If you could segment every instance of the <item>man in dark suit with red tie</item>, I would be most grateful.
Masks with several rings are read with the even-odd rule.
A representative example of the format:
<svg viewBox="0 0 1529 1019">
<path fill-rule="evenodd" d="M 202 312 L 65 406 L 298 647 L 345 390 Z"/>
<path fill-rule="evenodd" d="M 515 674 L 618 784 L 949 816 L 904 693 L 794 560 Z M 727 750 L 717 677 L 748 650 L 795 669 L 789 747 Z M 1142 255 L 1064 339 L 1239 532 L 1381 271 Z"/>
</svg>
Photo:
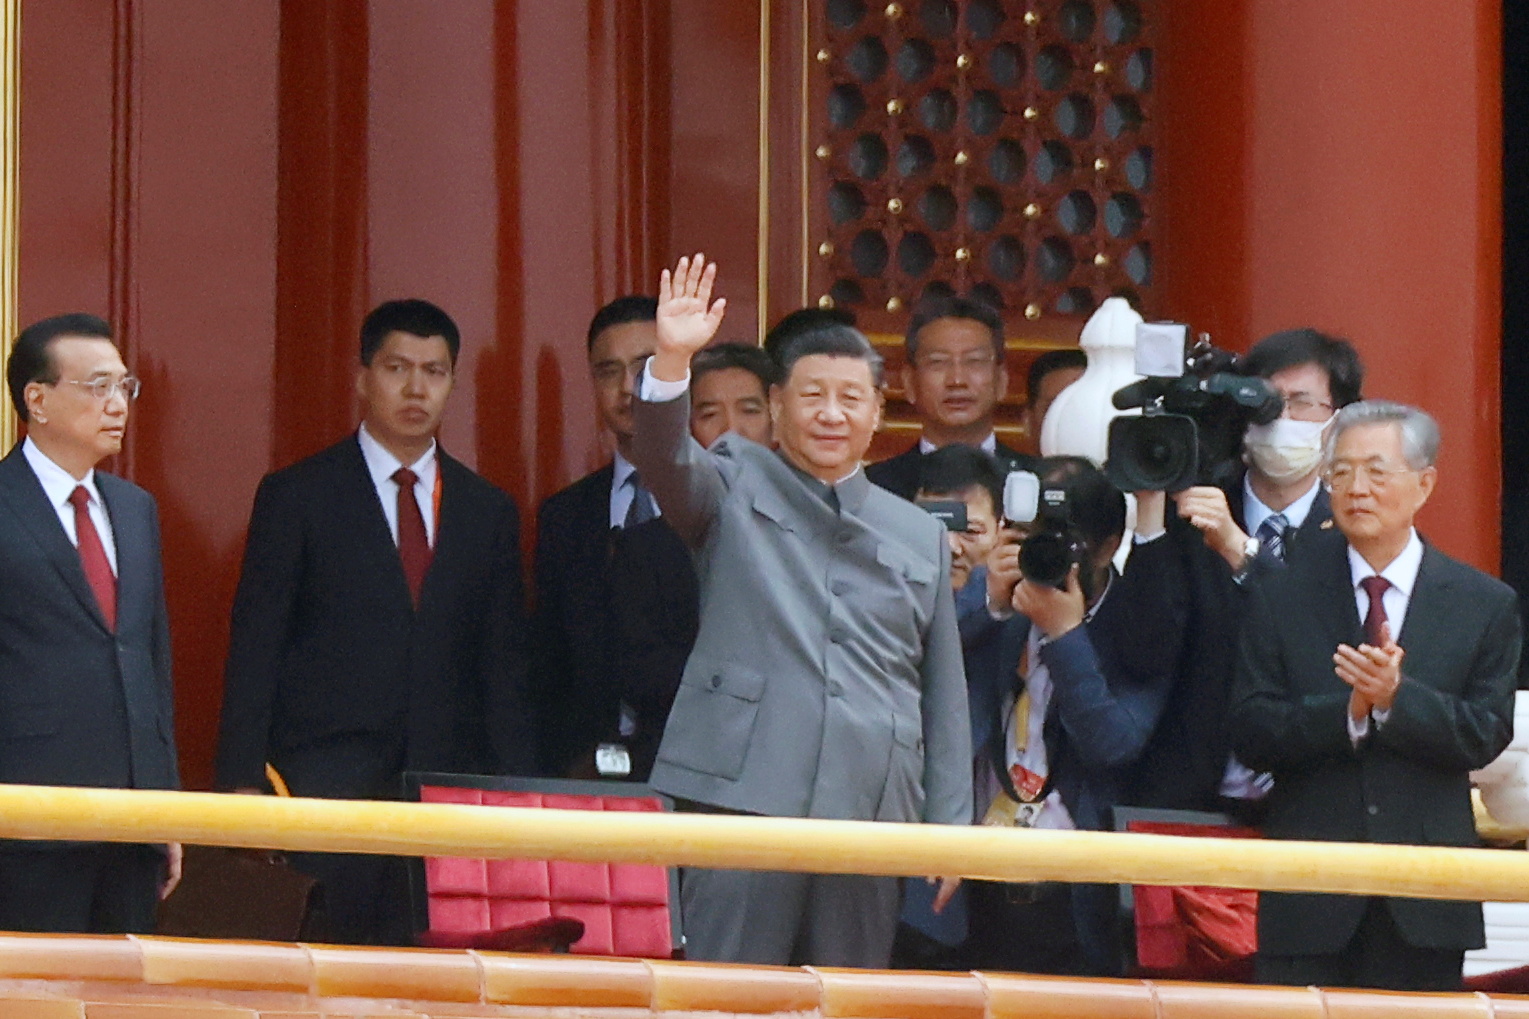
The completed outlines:
<svg viewBox="0 0 1529 1019">
<path fill-rule="evenodd" d="M 1510 741 L 1521 630 L 1515 595 L 1506 585 L 1444 555 L 1419 538 L 1413 520 L 1435 486 L 1439 430 L 1427 413 L 1398 404 L 1368 400 L 1340 410 L 1327 441 L 1324 467 L 1336 529 L 1317 533 L 1290 565 L 1252 586 L 1230 705 L 1229 729 L 1235 751 L 1247 765 L 1274 774 L 1264 831 L 1273 838 L 1458 846 L 1476 845 L 1469 773 L 1493 760 Z M 1419 990 L 1459 990 L 1463 951 L 1485 944 L 1480 903 L 1402 898 L 1266 893 L 1260 896 L 1257 971 L 1261 982 Z"/>
<path fill-rule="evenodd" d="M 453 383 L 460 338 L 451 317 L 427 301 L 405 300 L 379 305 L 362 324 L 357 388 L 365 411 L 360 430 L 318 454 L 266 477 L 257 492 L 232 620 L 217 766 L 220 787 L 254 792 L 263 786 L 268 761 L 297 796 L 396 799 L 404 770 L 531 774 L 535 763 L 534 730 L 524 699 L 524 614 L 517 510 L 511 498 L 441 450 L 435 436 Z M 292 860 L 321 881 L 335 938 L 356 943 L 406 943 L 411 937 L 405 870 L 393 858 L 302 854 Z"/>
<path fill-rule="evenodd" d="M 29 435 L 0 462 L 0 699 L 0 783 L 168 789 L 178 787 L 169 638 L 156 505 L 147 491 L 96 469 L 100 461 L 119 452 L 138 380 L 128 375 L 106 322 L 92 315 L 71 314 L 40 321 L 21 332 L 6 366 L 10 394 Z M 156 900 L 178 881 L 181 848 L 113 843 L 4 842 L 0 851 L 0 929 L 59 932 L 146 933 L 153 930 Z"/>
</svg>

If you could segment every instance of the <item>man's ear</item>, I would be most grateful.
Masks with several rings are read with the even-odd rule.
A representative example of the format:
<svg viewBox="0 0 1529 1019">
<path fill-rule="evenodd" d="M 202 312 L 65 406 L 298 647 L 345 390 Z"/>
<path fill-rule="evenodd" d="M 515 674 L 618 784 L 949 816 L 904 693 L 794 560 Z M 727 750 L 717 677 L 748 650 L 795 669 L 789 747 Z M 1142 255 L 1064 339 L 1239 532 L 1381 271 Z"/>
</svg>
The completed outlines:
<svg viewBox="0 0 1529 1019">
<path fill-rule="evenodd" d="M 995 370 L 995 385 L 996 398 L 999 403 L 1007 396 L 1009 380 L 1009 375 L 1004 357 L 1000 354 Z"/>
<path fill-rule="evenodd" d="M 915 370 L 910 360 L 901 367 L 901 381 L 905 399 L 913 407 L 918 408 L 918 400 L 916 376 Z"/>
<path fill-rule="evenodd" d="M 771 384 L 768 391 L 768 402 L 772 428 L 778 423 L 783 408 L 783 391 L 780 384 Z"/>
<path fill-rule="evenodd" d="M 1429 466 L 1421 471 L 1419 475 L 1419 495 L 1417 506 L 1418 510 L 1426 503 L 1437 483 L 1437 467 Z"/>
<path fill-rule="evenodd" d="M 33 381 L 27 384 L 23 391 L 23 397 L 30 422 L 46 423 L 47 417 L 42 407 L 46 388 L 43 383 Z"/>
</svg>

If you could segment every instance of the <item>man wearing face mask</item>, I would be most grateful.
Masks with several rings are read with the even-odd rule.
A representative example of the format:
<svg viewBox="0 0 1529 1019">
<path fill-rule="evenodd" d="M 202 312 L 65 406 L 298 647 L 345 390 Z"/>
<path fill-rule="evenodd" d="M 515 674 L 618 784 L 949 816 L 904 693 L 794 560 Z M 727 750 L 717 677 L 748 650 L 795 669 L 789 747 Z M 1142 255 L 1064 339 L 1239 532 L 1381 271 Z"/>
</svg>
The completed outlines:
<svg viewBox="0 0 1529 1019">
<path fill-rule="evenodd" d="M 1282 559 L 1307 535 L 1331 519 L 1330 506 L 1318 478 L 1323 437 L 1337 409 L 1359 400 L 1364 373 L 1356 351 L 1347 341 L 1307 328 L 1278 332 L 1256 343 L 1243 362 L 1245 372 L 1266 379 L 1285 400 L 1285 412 L 1271 424 L 1250 426 L 1243 442 L 1248 467 L 1240 484 L 1227 490 L 1206 486 L 1191 488 L 1175 496 L 1179 513 L 1203 533 L 1206 544 L 1226 561 L 1239 581 Z"/>
<path fill-rule="evenodd" d="M 1179 516 L 1200 533 L 1181 525 L 1169 527 L 1186 560 L 1193 622 L 1185 668 L 1160 726 L 1136 770 L 1136 786 L 1126 801 L 1138 806 L 1225 811 L 1246 822 L 1256 822 L 1270 782 L 1230 757 L 1225 730 L 1226 698 L 1240 622 L 1243 589 L 1293 556 L 1333 519 L 1327 494 L 1318 480 L 1322 440 L 1337 410 L 1360 399 L 1364 371 L 1357 353 L 1350 343 L 1308 327 L 1271 334 L 1256 344 L 1242 362 L 1243 372 L 1266 379 L 1285 400 L 1284 414 L 1269 425 L 1249 427 L 1244 440 L 1245 474 L 1228 488 L 1196 486 L 1174 495 Z"/>
</svg>

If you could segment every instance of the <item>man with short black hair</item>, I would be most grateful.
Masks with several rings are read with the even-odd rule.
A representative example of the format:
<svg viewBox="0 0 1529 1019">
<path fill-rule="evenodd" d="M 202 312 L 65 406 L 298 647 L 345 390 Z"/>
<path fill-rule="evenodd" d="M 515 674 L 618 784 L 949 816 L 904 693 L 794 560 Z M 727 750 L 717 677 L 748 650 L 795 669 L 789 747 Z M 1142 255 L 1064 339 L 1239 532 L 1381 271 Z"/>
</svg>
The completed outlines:
<svg viewBox="0 0 1529 1019">
<path fill-rule="evenodd" d="M 1263 831 L 1271 838 L 1452 846 L 1477 845 L 1469 773 L 1491 762 L 1511 740 L 1521 632 L 1515 594 L 1506 585 L 1444 555 L 1420 539 L 1414 519 L 1436 486 L 1439 430 L 1432 418 L 1417 408 L 1381 401 L 1350 404 L 1338 414 L 1326 442 L 1324 465 L 1336 528 L 1316 536 L 1288 566 L 1254 586 L 1240 644 L 1230 715 L 1232 741 L 1240 759 L 1275 776 Z M 1266 983 L 1440 991 L 1459 990 L 1463 952 L 1484 945 L 1482 909 L 1478 902 L 1263 892 L 1259 900 L 1257 978 Z"/>
<path fill-rule="evenodd" d="M 444 452 L 436 436 L 455 377 L 461 337 L 447 313 L 425 300 L 388 301 L 372 311 L 362 325 L 356 383 L 364 414 L 358 431 L 318 454 L 264 477 L 257 492 L 233 611 L 217 761 L 218 786 L 252 793 L 263 789 L 269 762 L 296 796 L 396 799 L 404 771 L 534 774 L 535 734 L 525 693 L 524 615 L 518 512 L 511 498 Z M 389 857 L 294 853 L 292 862 L 324 884 L 326 911 L 338 941 L 397 945 L 413 942 L 407 876 L 401 861 Z"/>
<path fill-rule="evenodd" d="M 732 432 L 765 446 L 772 443 L 767 391 L 776 381 L 778 370 L 774 359 L 758 346 L 739 343 L 722 343 L 713 345 L 698 353 L 692 362 L 692 398 L 691 431 L 698 442 L 708 447 L 725 433 Z"/>
<path fill-rule="evenodd" d="M 921 457 L 952 442 L 975 446 L 997 457 L 1007 470 L 1031 469 L 1034 459 L 999 442 L 994 431 L 995 409 L 1007 390 L 1008 380 L 1002 319 L 993 308 L 972 298 L 950 297 L 924 303 L 913 316 L 905 340 L 906 363 L 901 374 L 906 397 L 918 413 L 924 429 L 918 442 L 903 453 L 867 467 L 867 476 L 878 485 L 906 499 L 912 499 L 918 487 Z"/>
<path fill-rule="evenodd" d="M 96 467 L 119 451 L 139 381 L 128 373 L 106 322 L 93 315 L 73 314 L 42 320 L 21 331 L 7 363 L 10 398 L 28 433 L 0 462 L 0 725 L 0 783 L 169 789 L 178 788 L 170 649 L 157 509 L 149 493 Z M 179 881 L 180 847 L 129 844 L 0 841 L 0 925 L 2 929 L 70 933 L 153 933 L 156 901 Z"/>
<path fill-rule="evenodd" d="M 847 326 L 852 328 L 856 326 L 856 315 L 846 308 L 810 306 L 795 310 L 785 315 L 770 328 L 762 344 L 763 349 L 779 364 L 784 347 L 794 338 L 824 326 Z"/>
<path fill-rule="evenodd" d="M 846 325 L 823 326 L 792 339 L 781 353 L 782 379 L 769 394 L 778 451 L 726 437 L 705 450 L 688 435 L 690 363 L 719 327 L 725 305 L 709 302 L 715 270 L 699 255 L 662 274 L 657 347 L 643 374 L 635 415 L 634 462 L 653 486 L 669 520 L 695 553 L 705 607 L 650 783 L 696 809 L 780 816 L 966 824 L 971 816 L 969 725 L 943 528 L 932 516 L 870 484 L 859 464 L 881 418 L 880 357 L 862 334 Z M 898 886 L 895 878 L 690 870 L 683 875 L 682 894 L 690 958 L 751 963 L 887 966 L 898 911 Z"/>
<path fill-rule="evenodd" d="M 633 386 L 642 365 L 654 350 L 657 300 L 647 295 L 628 295 L 611 301 L 594 314 L 586 335 L 589 364 L 600 421 L 615 441 L 612 462 L 547 498 L 538 511 L 535 567 L 534 674 L 543 725 L 543 772 L 557 778 L 647 780 L 696 629 L 697 587 L 688 552 L 663 517 L 664 512 L 631 462 Z"/>
<path fill-rule="evenodd" d="M 1052 403 L 1060 393 L 1082 376 L 1088 365 L 1087 353 L 1077 347 L 1044 351 L 1032 361 L 1027 372 L 1027 397 L 1024 411 L 1027 433 L 1038 446 L 1043 423 Z"/>
<path fill-rule="evenodd" d="M 1061 533 L 1079 560 L 1061 584 L 1023 575 L 1023 542 L 1048 540 L 1046 523 L 1021 524 L 1022 543 L 997 545 L 983 575 L 987 612 L 962 615 L 964 639 L 996 639 L 981 629 L 998 630 L 997 672 L 989 681 L 968 677 L 978 744 L 978 808 L 989 825 L 1059 829 L 1109 830 L 1112 808 L 1124 801 L 1134 766 L 1156 731 L 1177 677 L 1189 615 L 1189 595 L 1179 554 L 1166 535 L 1162 492 L 1139 492 L 1135 535 L 1127 539 L 1125 498 L 1090 461 L 1077 457 L 1043 458 L 1037 469 L 1043 488 L 1064 492 L 1067 522 Z M 1117 892 L 1103 885 L 977 883 L 969 886 L 970 937 L 966 946 L 965 968 L 1118 976 Z M 1124 572 L 1116 573 L 1111 562 L 1122 540 L 1134 541 Z"/>
</svg>

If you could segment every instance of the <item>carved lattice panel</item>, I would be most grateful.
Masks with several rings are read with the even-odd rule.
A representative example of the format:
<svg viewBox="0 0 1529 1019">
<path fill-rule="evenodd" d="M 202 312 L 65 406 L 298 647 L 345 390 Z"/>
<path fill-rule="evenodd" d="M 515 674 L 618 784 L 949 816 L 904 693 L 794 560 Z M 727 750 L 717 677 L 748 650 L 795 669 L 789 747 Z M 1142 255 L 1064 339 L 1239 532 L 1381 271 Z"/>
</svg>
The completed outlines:
<svg viewBox="0 0 1529 1019">
<path fill-rule="evenodd" d="M 812 126 L 816 161 L 813 229 L 823 301 L 852 308 L 871 329 L 901 330 L 908 309 L 927 295 L 956 292 L 984 298 L 1014 320 L 1085 316 L 1107 296 L 1120 293 L 1151 309 L 1152 65 L 1147 0 L 918 0 L 883 4 L 854 0 L 818 0 L 816 13 Z"/>
</svg>

